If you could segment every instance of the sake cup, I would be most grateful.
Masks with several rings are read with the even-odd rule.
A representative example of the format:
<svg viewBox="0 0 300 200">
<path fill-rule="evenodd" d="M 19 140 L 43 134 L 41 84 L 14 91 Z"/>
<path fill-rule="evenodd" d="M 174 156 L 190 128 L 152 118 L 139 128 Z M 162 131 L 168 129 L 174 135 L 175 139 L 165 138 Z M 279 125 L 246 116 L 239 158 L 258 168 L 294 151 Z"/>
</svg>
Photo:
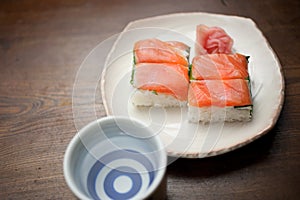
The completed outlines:
<svg viewBox="0 0 300 200">
<path fill-rule="evenodd" d="M 66 182 L 73 193 L 80 199 L 123 199 L 166 199 L 166 177 L 165 177 L 167 161 L 167 157 L 164 146 L 158 136 L 140 121 L 123 117 L 114 117 L 112 116 L 99 119 L 90 123 L 79 131 L 70 142 L 65 152 L 63 168 Z"/>
</svg>

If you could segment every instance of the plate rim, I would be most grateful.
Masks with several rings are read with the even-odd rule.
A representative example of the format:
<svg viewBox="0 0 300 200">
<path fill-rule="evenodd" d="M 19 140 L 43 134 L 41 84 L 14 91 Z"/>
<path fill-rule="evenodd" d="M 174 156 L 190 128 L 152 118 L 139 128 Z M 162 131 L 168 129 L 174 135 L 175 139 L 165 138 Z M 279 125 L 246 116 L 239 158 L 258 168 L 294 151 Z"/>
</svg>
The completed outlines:
<svg viewBox="0 0 300 200">
<path fill-rule="evenodd" d="M 107 63 L 112 53 L 115 49 L 118 42 L 122 36 L 122 33 L 126 32 L 133 24 L 142 22 L 147 21 L 156 20 L 162 18 L 169 18 L 181 16 L 202 15 L 222 17 L 235 18 L 242 20 L 246 20 L 253 24 L 256 29 L 267 46 L 268 49 L 274 57 L 274 59 L 278 66 L 278 70 L 281 80 L 280 88 L 279 93 L 279 103 L 276 109 L 272 114 L 272 119 L 266 124 L 265 128 L 258 132 L 253 136 L 245 140 L 231 146 L 218 149 L 207 152 L 201 152 L 197 151 L 193 152 L 179 152 L 166 150 L 168 156 L 194 159 L 201 158 L 210 157 L 220 155 L 235 150 L 244 146 L 256 140 L 266 134 L 275 126 L 277 122 L 283 107 L 285 94 L 285 83 L 283 71 L 282 66 L 279 59 L 277 55 L 266 38 L 258 27 L 256 23 L 250 18 L 242 16 L 233 15 L 227 14 L 211 13 L 205 12 L 182 12 L 178 13 L 174 13 L 143 18 L 131 21 L 127 24 L 117 38 L 112 47 L 106 59 L 105 66 L 107 66 Z M 101 78 L 101 95 L 105 111 L 107 115 L 113 115 L 109 109 L 105 96 L 105 81 L 106 67 L 104 67 Z"/>
</svg>

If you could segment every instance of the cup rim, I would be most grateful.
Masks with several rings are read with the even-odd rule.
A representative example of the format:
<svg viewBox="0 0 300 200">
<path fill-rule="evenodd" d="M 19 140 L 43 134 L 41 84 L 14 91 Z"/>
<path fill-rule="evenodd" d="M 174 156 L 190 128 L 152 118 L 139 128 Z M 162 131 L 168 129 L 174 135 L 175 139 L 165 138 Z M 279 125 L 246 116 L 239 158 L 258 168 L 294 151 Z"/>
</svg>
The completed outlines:
<svg viewBox="0 0 300 200">
<path fill-rule="evenodd" d="M 90 129 L 95 126 L 106 123 L 118 121 L 125 123 L 134 121 L 135 122 L 147 129 L 148 132 L 152 132 L 144 123 L 139 120 L 121 116 L 107 116 L 93 121 L 88 124 L 81 129 L 76 134 L 71 140 L 66 149 L 63 162 L 63 171 L 65 180 L 68 186 L 75 195 L 79 198 L 84 200 L 91 198 L 89 197 L 79 190 L 73 178 L 71 171 L 71 160 L 75 149 L 78 145 L 82 145 L 81 141 L 81 137 L 82 137 L 88 134 Z M 161 157 L 160 162 L 162 163 L 162 167 L 156 169 L 157 175 L 153 182 L 146 192 L 140 197 L 143 199 L 149 197 L 156 190 L 163 180 L 166 172 L 167 162 L 167 156 L 166 151 L 162 150 L 164 151 L 159 151 L 163 154 Z M 159 148 L 160 149 L 164 149 L 164 146 L 158 135 L 153 135 L 155 141 Z"/>
</svg>

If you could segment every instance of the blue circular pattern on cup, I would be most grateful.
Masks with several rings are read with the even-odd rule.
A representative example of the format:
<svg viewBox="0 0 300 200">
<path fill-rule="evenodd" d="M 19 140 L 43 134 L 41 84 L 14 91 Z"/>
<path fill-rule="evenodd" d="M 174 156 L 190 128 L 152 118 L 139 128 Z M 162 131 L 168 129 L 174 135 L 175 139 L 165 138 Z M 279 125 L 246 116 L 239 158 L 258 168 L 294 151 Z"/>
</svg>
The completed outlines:
<svg viewBox="0 0 300 200">
<path fill-rule="evenodd" d="M 104 188 L 106 193 L 110 198 L 115 199 L 127 199 L 131 198 L 137 194 L 141 188 L 142 184 L 142 179 L 139 173 L 134 169 L 130 167 L 120 167 L 116 169 L 113 169 L 106 177 L 104 183 Z M 121 176 L 124 176 L 129 177 L 132 181 L 132 186 L 128 192 L 123 193 L 119 193 L 119 192 L 115 190 L 114 183 L 116 179 Z"/>
<path fill-rule="evenodd" d="M 104 186 L 103 184 L 104 191 L 110 198 L 115 199 L 126 199 L 134 197 L 140 190 L 143 184 L 141 176 L 139 172 L 133 168 L 128 166 L 119 166 L 114 169 L 112 169 L 104 179 Z M 97 177 L 101 170 L 110 163 L 119 159 L 125 159 L 137 161 L 139 163 L 144 166 L 145 170 L 148 174 L 149 178 L 149 183 L 147 187 L 151 185 L 154 179 L 155 174 L 154 172 L 154 168 L 150 160 L 145 156 L 141 153 L 133 150 L 125 149 L 121 149 L 123 150 L 118 150 L 110 152 L 98 159 L 92 167 L 88 174 L 87 183 L 87 187 L 90 194 L 92 198 L 96 200 L 101 200 L 97 193 L 96 183 Z M 119 192 L 115 189 L 113 184 L 116 179 L 121 176 L 125 176 L 131 179 L 132 183 L 132 187 L 131 187 L 128 192 L 123 193 Z"/>
</svg>

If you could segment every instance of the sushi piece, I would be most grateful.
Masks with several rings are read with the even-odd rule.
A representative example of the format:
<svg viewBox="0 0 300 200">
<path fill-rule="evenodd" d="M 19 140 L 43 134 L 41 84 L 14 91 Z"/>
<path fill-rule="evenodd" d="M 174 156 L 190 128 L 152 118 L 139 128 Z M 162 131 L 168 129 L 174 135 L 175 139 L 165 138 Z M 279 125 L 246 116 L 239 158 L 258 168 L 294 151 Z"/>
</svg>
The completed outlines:
<svg viewBox="0 0 300 200">
<path fill-rule="evenodd" d="M 238 54 L 212 54 L 200 55 L 193 58 L 191 72 L 191 79 L 200 80 L 226 79 L 246 79 L 249 77 L 248 70 L 248 61 L 246 56 L 236 53 Z"/>
<path fill-rule="evenodd" d="M 189 62 L 188 62 L 190 47 L 183 43 L 178 41 L 167 41 L 167 42 L 156 39 L 148 39 L 144 40 L 141 40 L 135 43 L 134 48 L 134 64 L 132 72 L 132 78 L 131 83 L 136 89 L 131 98 L 132 103 L 136 106 L 159 106 L 164 107 L 185 106 L 187 102 L 187 98 L 189 81 Z"/>
<path fill-rule="evenodd" d="M 185 106 L 187 102 L 187 98 L 189 82 L 188 69 L 186 66 L 180 64 L 166 63 L 140 63 L 135 65 L 132 79 L 132 84 L 136 89 L 131 98 L 132 103 L 136 106 L 155 106 L 164 107 Z"/>
<path fill-rule="evenodd" d="M 192 80 L 189 87 L 188 96 L 188 118 L 190 122 L 198 123 L 199 122 L 221 122 L 225 121 L 229 122 L 238 121 L 247 121 L 251 120 L 252 112 L 252 101 L 250 93 L 248 84 L 248 80 L 240 79 L 230 79 L 226 80 L 202 80 L 198 81 Z"/>
<path fill-rule="evenodd" d="M 188 66 L 189 62 L 188 63 L 189 48 L 184 44 L 180 42 L 166 42 L 156 39 L 147 39 L 145 40 L 141 40 L 135 43 L 134 48 L 134 60 L 135 64 L 142 63 L 167 63 L 180 64 L 186 66 Z"/>
<path fill-rule="evenodd" d="M 195 56 L 196 55 L 213 54 L 217 53 L 221 53 L 228 54 L 232 53 L 233 40 L 222 28 L 218 27 L 209 27 L 205 25 L 202 24 L 197 26 L 196 33 Z"/>
</svg>

